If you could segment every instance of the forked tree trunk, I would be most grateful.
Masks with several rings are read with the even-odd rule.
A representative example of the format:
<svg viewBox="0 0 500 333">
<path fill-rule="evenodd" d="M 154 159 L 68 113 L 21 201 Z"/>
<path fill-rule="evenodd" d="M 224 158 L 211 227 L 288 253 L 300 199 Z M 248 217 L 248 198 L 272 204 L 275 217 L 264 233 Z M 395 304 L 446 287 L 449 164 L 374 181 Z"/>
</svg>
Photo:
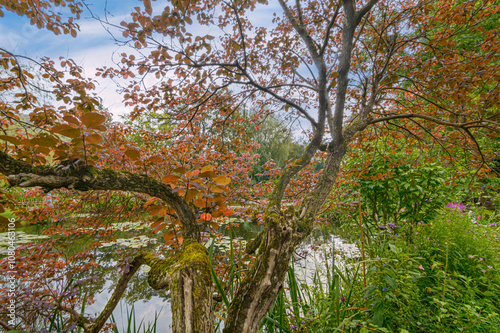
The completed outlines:
<svg viewBox="0 0 500 333">
<path fill-rule="evenodd" d="M 275 301 L 279 292 L 282 288 L 292 255 L 296 247 L 311 232 L 310 223 L 299 223 L 293 208 L 291 207 L 283 214 L 279 212 L 267 212 L 265 218 L 266 228 L 261 239 L 256 260 L 248 274 L 242 282 L 240 287 L 231 303 L 225 324 L 224 333 L 242 333 L 257 332 L 260 324 L 267 314 L 270 308 Z"/>
</svg>

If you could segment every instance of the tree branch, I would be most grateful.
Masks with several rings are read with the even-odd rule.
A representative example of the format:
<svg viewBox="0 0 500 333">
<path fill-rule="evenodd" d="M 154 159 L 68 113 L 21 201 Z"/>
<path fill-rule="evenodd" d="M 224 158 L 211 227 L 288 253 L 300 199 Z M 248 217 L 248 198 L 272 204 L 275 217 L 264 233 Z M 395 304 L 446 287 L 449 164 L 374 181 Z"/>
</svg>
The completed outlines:
<svg viewBox="0 0 500 333">
<path fill-rule="evenodd" d="M 104 309 L 99 316 L 94 322 L 88 333 L 98 333 L 104 325 L 109 317 L 111 315 L 122 296 L 127 287 L 128 283 L 133 276 L 145 261 L 144 256 L 141 254 L 135 257 L 130 264 L 129 270 L 123 274 L 118 282 L 116 287 L 111 297 L 106 305 Z"/>
<path fill-rule="evenodd" d="M 358 11 L 356 15 L 356 26 L 360 22 L 364 15 L 368 13 L 371 9 L 378 1 L 379 0 L 370 0 L 367 4 Z"/>
<path fill-rule="evenodd" d="M 328 44 L 328 43 L 330 36 L 331 30 L 335 24 L 335 20 L 337 19 L 341 6 L 339 3 L 336 7 L 335 13 L 334 14 L 329 23 L 327 27 L 323 44 L 319 53 L 319 54 L 321 57 L 324 53 Z"/>
<path fill-rule="evenodd" d="M 380 118 L 371 119 L 370 124 L 382 122 L 394 119 L 417 118 L 427 120 L 441 125 L 465 129 L 473 127 L 472 125 L 482 122 L 480 121 L 476 121 L 461 123 L 456 123 L 442 120 L 438 118 L 433 117 L 422 114 L 414 113 L 410 113 L 406 114 L 396 114 Z"/>
<path fill-rule="evenodd" d="M 279 2 L 284 11 L 287 18 L 290 23 L 302 39 L 306 45 L 308 49 L 310 54 L 313 56 L 313 60 L 316 62 L 318 55 L 318 49 L 314 41 L 308 32 L 303 25 L 298 22 L 293 15 L 292 11 L 290 9 L 283 0 L 279 0 Z"/>
<path fill-rule="evenodd" d="M 139 175 L 124 171 L 118 171 L 110 169 L 99 169 L 91 166 L 73 167 L 66 170 L 44 166 L 33 166 L 24 161 L 17 160 L 0 150 L 0 172 L 6 176 L 11 186 L 20 187 L 28 187 L 39 186 L 49 191 L 53 189 L 65 187 L 82 191 L 97 190 L 116 190 L 137 192 L 160 198 L 173 208 L 182 224 L 182 231 L 185 238 L 200 241 L 200 234 L 193 209 L 178 194 L 173 192 L 170 186 L 145 175 Z"/>
</svg>

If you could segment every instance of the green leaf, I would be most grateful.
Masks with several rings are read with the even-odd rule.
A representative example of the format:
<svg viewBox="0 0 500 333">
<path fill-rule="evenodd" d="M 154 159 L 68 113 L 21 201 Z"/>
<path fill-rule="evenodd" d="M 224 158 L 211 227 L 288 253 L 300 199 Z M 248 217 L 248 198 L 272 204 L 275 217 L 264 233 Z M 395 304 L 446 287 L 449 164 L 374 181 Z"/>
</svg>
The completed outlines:
<svg viewBox="0 0 500 333">
<path fill-rule="evenodd" d="M 363 297 L 364 298 L 368 298 L 374 291 L 374 290 L 378 289 L 374 286 L 368 286 L 366 289 L 366 291 Z"/>
<path fill-rule="evenodd" d="M 399 249 L 394 245 L 393 244 L 389 244 L 389 246 L 390 250 L 396 254 L 397 254 Z"/>
<path fill-rule="evenodd" d="M 386 281 L 392 288 L 397 289 L 398 287 L 396 280 L 391 277 L 388 275 L 386 275 L 385 278 Z"/>
<path fill-rule="evenodd" d="M 379 307 L 376 311 L 374 315 L 372 320 L 373 324 L 374 324 L 380 327 L 383 325 L 383 317 L 384 311 L 383 307 Z"/>
</svg>

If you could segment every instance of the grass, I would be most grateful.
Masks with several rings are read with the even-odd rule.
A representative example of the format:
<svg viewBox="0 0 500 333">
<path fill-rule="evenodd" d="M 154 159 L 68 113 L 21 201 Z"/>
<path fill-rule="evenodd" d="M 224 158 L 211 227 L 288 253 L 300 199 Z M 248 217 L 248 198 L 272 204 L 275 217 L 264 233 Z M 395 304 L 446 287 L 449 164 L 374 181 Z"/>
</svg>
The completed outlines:
<svg viewBox="0 0 500 333">
<path fill-rule="evenodd" d="M 115 324 L 115 327 L 113 327 L 113 332 L 116 333 L 156 333 L 157 321 L 160 315 L 161 311 L 155 314 L 155 318 L 153 322 L 146 325 L 143 318 L 137 326 L 137 324 L 134 307 L 133 305 L 130 310 L 126 310 L 127 318 L 126 327 L 123 327 L 121 331 L 118 330 L 115 319 L 113 315 L 111 315 L 111 323 Z"/>
</svg>

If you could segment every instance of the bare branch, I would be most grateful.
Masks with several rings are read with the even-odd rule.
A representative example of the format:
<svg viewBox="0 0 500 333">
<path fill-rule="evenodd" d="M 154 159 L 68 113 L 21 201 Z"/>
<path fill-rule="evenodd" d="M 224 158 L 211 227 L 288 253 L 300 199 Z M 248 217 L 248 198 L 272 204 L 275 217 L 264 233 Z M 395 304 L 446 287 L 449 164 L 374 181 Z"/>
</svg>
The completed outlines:
<svg viewBox="0 0 500 333">
<path fill-rule="evenodd" d="M 145 261 L 143 255 L 139 253 L 132 261 L 127 271 L 122 275 L 117 283 L 116 287 L 114 291 L 104 309 L 99 316 L 94 322 L 91 328 L 88 332 L 91 333 L 98 333 L 104 325 L 109 317 L 111 315 L 122 296 L 125 291 L 130 280 Z"/>
<path fill-rule="evenodd" d="M 319 54 L 321 57 L 324 53 L 327 47 L 329 41 L 331 30 L 335 24 L 335 22 L 337 18 L 341 7 L 340 2 L 336 7 L 336 8 L 335 12 L 330 21 L 327 27 L 323 44 L 319 53 Z"/>
<path fill-rule="evenodd" d="M 360 22 L 364 15 L 366 15 L 378 1 L 379 0 L 370 0 L 369 2 L 358 11 L 357 10 L 356 19 L 356 26 Z"/>
</svg>

